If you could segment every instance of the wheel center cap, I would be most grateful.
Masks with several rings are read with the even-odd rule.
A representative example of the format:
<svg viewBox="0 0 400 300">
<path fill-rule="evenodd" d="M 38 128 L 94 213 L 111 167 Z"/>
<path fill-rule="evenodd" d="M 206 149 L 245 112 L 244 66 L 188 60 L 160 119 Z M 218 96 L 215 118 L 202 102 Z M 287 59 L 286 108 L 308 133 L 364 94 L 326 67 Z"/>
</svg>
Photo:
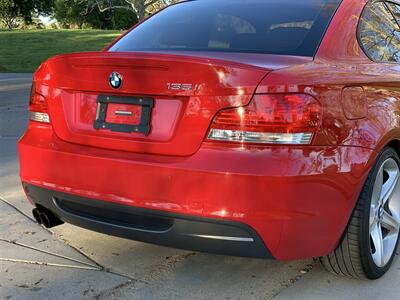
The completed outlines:
<svg viewBox="0 0 400 300">
<path fill-rule="evenodd" d="M 382 206 L 381 206 L 378 211 L 378 218 L 381 219 L 382 219 L 384 214 L 384 210 Z"/>
</svg>

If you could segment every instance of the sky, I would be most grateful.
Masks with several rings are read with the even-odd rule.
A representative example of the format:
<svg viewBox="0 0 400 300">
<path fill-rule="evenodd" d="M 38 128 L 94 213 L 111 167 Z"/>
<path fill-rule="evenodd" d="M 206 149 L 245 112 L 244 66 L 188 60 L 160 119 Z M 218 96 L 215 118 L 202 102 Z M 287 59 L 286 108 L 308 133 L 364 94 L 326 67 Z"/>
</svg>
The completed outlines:
<svg viewBox="0 0 400 300">
<path fill-rule="evenodd" d="M 52 20 L 51 19 L 50 17 L 40 16 L 39 15 L 39 19 L 46 25 L 50 24 Z"/>
</svg>

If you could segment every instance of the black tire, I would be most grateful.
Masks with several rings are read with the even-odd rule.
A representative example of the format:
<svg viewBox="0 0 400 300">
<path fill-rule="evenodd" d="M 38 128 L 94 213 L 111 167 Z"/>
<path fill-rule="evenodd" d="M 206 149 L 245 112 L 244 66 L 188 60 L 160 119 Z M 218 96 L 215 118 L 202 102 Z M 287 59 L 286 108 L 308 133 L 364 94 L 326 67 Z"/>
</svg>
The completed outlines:
<svg viewBox="0 0 400 300">
<path fill-rule="evenodd" d="M 320 260 L 325 269 L 334 274 L 339 275 L 362 279 L 377 279 L 384 275 L 390 267 L 396 254 L 396 248 L 388 262 L 382 267 L 378 267 L 373 260 L 370 249 L 371 245 L 369 227 L 369 218 L 373 186 L 377 175 L 381 166 L 388 158 L 392 158 L 396 161 L 398 166 L 400 166 L 400 161 L 396 152 L 391 148 L 385 148 L 380 154 L 374 166 L 370 171 L 348 225 L 344 233 L 341 241 L 337 248 L 331 253 L 325 257 L 321 257 Z M 396 247 L 399 241 L 398 237 Z"/>
</svg>

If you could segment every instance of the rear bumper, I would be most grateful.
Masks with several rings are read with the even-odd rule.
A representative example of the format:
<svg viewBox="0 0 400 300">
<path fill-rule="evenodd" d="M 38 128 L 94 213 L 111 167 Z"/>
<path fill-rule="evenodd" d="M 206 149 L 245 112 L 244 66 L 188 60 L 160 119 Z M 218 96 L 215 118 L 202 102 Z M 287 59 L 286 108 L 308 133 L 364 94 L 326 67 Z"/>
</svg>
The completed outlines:
<svg viewBox="0 0 400 300">
<path fill-rule="evenodd" d="M 170 157 L 121 152 L 78 145 L 65 142 L 56 137 L 50 125 L 41 125 L 31 122 L 18 146 L 21 168 L 21 178 L 24 183 L 50 190 L 50 194 L 59 192 L 66 195 L 73 195 L 91 205 L 100 202 L 110 205 L 161 212 L 187 218 L 201 218 L 202 222 L 214 224 L 216 219 L 221 224 L 243 224 L 252 238 L 259 237 L 265 246 L 265 256 L 285 260 L 319 256 L 327 254 L 336 247 L 346 226 L 375 155 L 373 151 L 357 147 L 304 147 L 226 148 L 205 145 L 191 157 Z M 191 249 L 207 251 L 202 245 L 203 239 L 196 239 Z M 131 238 L 153 242 L 153 237 L 135 233 Z M 60 213 L 63 220 L 88 228 L 93 225 L 81 224 Z M 111 235 L 130 235 L 112 227 Z M 261 256 L 252 252 L 259 253 L 260 246 L 256 246 L 248 256 Z M 172 238 L 170 246 L 180 247 L 181 242 Z M 54 205 L 47 194 L 45 205 Z M 222 253 L 216 245 L 213 252 Z M 210 232 L 223 230 L 218 226 Z M 232 254 L 236 251 L 230 250 L 226 254 Z M 33 201 L 40 203 L 40 197 Z M 94 230 L 105 231 L 98 227 Z M 245 255 L 240 252 L 234 255 Z"/>
<path fill-rule="evenodd" d="M 85 228 L 103 233 L 130 239 L 177 248 L 228 255 L 261 258 L 273 258 L 262 241 L 254 230 L 248 226 L 240 223 L 214 219 L 184 216 L 160 211 L 149 210 L 76 196 L 47 189 L 28 184 L 23 184 L 25 192 L 36 205 L 44 207 L 50 210 L 63 221 Z"/>
</svg>

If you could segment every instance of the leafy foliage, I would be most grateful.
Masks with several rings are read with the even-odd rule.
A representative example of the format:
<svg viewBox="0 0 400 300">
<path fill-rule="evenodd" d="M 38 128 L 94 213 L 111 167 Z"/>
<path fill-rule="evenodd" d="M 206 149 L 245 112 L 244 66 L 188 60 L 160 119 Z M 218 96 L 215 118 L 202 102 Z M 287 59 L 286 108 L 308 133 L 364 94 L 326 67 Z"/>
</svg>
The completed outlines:
<svg viewBox="0 0 400 300">
<path fill-rule="evenodd" d="M 116 8 L 108 10 L 102 11 L 97 6 L 89 3 L 91 1 L 73 0 L 56 0 L 54 8 L 54 17 L 63 28 L 75 28 L 73 27 L 82 28 L 87 27 L 99 29 L 127 29 L 136 23 L 137 23 L 137 18 L 135 13 L 129 10 Z M 114 5 L 118 6 L 125 0 L 113 0 Z"/>
<path fill-rule="evenodd" d="M 52 11 L 54 0 L 0 0 L 0 20 L 10 29 L 16 28 L 21 22 L 27 24 L 32 23 L 32 18 L 33 14 L 39 15 L 42 14 L 48 14 Z"/>
<path fill-rule="evenodd" d="M 129 11 L 135 14 L 138 20 L 142 20 L 147 14 L 151 14 L 168 5 L 178 2 L 182 0 L 86 0 L 87 7 L 91 7 L 96 6 L 100 12 L 103 12 L 111 10 L 122 10 Z"/>
<path fill-rule="evenodd" d="M 106 29 L 127 29 L 148 15 L 154 13 L 167 5 L 181 1 L 179 0 L 0 0 L 0 22 L 10 29 L 20 27 L 27 28 L 27 25 L 33 24 L 35 28 L 40 28 L 44 25 L 38 21 L 38 15 L 49 15 L 56 19 L 59 25 L 64 28 L 83 28 Z"/>
</svg>

